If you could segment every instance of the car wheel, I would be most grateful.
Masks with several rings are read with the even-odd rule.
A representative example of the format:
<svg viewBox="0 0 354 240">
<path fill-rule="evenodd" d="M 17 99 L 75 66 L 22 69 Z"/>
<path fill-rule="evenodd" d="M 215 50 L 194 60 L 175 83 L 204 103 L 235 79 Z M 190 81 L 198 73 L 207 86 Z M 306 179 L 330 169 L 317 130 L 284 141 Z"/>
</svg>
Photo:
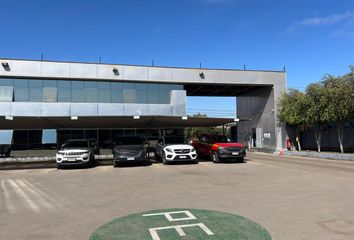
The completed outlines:
<svg viewBox="0 0 354 240">
<path fill-rule="evenodd" d="M 168 163 L 166 159 L 165 153 L 163 153 L 162 156 L 162 161 L 164 165 L 167 165 Z"/>
<path fill-rule="evenodd" d="M 218 156 L 216 152 L 213 152 L 211 156 L 212 161 L 215 163 L 219 163 L 220 161 Z"/>
<path fill-rule="evenodd" d="M 242 157 L 237 160 L 241 163 L 244 163 L 244 157 Z"/>
<path fill-rule="evenodd" d="M 56 168 L 58 169 L 62 169 L 62 166 L 60 164 L 56 164 Z"/>
<path fill-rule="evenodd" d="M 152 165 L 152 164 L 150 160 L 148 160 L 144 162 L 145 167 L 146 166 L 148 166 Z"/>
<path fill-rule="evenodd" d="M 161 161 L 161 157 L 158 155 L 156 151 L 155 150 L 154 156 L 155 154 L 155 160 L 157 161 Z"/>
<path fill-rule="evenodd" d="M 113 167 L 115 168 L 119 166 L 119 164 L 117 162 L 113 161 Z"/>
</svg>

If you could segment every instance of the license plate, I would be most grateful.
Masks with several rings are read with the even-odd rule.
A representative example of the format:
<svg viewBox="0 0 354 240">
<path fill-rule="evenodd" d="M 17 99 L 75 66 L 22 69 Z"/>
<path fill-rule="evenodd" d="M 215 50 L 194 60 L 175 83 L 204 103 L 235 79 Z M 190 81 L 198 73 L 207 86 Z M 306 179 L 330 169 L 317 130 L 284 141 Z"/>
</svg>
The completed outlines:
<svg viewBox="0 0 354 240">
<path fill-rule="evenodd" d="M 187 157 L 185 156 L 180 156 L 180 158 L 185 159 Z"/>
<path fill-rule="evenodd" d="M 68 161 L 71 162 L 75 162 L 76 160 L 76 158 L 68 158 Z"/>
<path fill-rule="evenodd" d="M 232 152 L 232 155 L 239 155 L 239 153 L 237 152 Z"/>
<path fill-rule="evenodd" d="M 127 158 L 127 160 L 134 160 L 136 158 L 132 157 L 128 157 L 130 158 Z"/>
</svg>

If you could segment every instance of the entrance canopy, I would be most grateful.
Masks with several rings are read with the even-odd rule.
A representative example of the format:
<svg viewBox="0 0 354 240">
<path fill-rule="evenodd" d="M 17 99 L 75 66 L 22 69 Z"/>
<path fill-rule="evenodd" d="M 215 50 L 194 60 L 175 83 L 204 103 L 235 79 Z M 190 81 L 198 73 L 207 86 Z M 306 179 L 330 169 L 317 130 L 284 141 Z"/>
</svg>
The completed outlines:
<svg viewBox="0 0 354 240">
<path fill-rule="evenodd" d="M 186 120 L 181 117 L 163 116 L 142 116 L 138 117 L 128 116 L 118 116 L 110 117 L 104 116 L 106 117 L 80 117 L 73 119 L 69 117 L 14 117 L 13 120 L 5 120 L 3 117 L 0 122 L 1 129 L 50 129 L 73 128 L 172 128 L 195 127 L 213 127 L 234 122 L 234 119 L 230 118 L 208 118 L 188 117 Z M 242 121 L 247 119 L 239 119 Z"/>
</svg>

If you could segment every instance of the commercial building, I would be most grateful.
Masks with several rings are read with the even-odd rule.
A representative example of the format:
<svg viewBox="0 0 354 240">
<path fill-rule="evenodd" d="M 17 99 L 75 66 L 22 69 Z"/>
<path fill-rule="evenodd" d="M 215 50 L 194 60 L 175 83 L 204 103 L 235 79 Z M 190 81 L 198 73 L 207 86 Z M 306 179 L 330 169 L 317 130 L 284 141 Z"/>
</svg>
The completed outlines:
<svg viewBox="0 0 354 240">
<path fill-rule="evenodd" d="M 237 96 L 237 118 L 241 120 L 238 124 L 238 140 L 259 148 L 274 149 L 283 147 L 284 139 L 284 133 L 276 117 L 276 99 L 285 89 L 285 71 L 256 71 L 188 68 L 159 67 L 112 64 L 42 61 L 8 59 L 0 59 L 0 129 L 13 133 L 13 146 L 17 149 L 39 148 L 46 143 L 53 143 L 54 137 L 59 143 L 68 138 L 97 138 L 102 146 L 108 146 L 113 140 L 115 136 L 124 135 L 138 135 L 145 136 L 151 133 L 150 129 L 169 129 L 173 132 L 188 126 L 214 126 L 233 121 L 233 119 L 203 119 L 187 118 L 186 106 L 187 96 Z M 207 101 L 204 106 L 209 107 Z"/>
</svg>

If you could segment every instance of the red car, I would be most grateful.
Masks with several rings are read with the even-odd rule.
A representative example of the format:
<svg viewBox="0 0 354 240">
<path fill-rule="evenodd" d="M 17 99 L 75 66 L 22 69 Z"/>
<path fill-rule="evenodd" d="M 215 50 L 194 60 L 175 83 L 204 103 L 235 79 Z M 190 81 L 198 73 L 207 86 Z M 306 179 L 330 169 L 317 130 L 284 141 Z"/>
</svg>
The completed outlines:
<svg viewBox="0 0 354 240">
<path fill-rule="evenodd" d="M 196 149 L 198 156 L 203 155 L 211 158 L 211 159 L 215 164 L 223 160 L 233 160 L 231 161 L 237 160 L 243 162 L 244 158 L 246 154 L 245 146 L 240 143 L 230 143 L 225 135 L 220 135 L 204 134 L 199 137 L 198 140 L 192 142 L 192 146 Z"/>
</svg>

